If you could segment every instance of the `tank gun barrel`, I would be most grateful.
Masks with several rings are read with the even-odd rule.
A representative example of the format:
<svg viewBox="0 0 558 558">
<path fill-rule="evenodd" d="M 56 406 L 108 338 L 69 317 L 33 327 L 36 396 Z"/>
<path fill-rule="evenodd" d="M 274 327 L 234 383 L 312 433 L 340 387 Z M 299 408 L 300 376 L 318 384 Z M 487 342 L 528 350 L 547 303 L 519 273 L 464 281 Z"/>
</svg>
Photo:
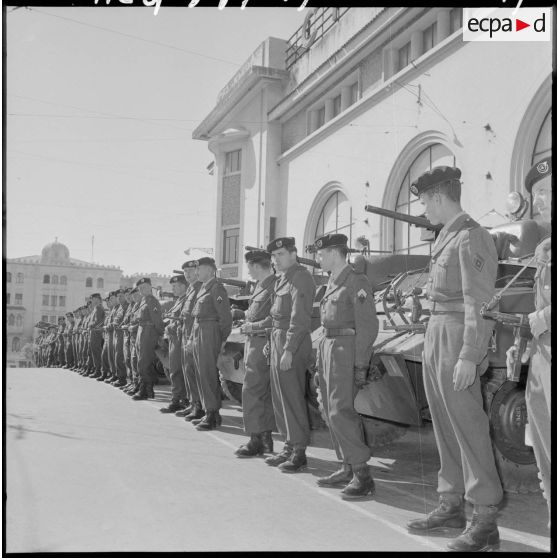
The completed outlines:
<svg viewBox="0 0 558 558">
<path fill-rule="evenodd" d="M 218 280 L 223 284 L 237 287 L 244 288 L 247 286 L 247 282 L 245 281 L 228 278 L 226 278 L 218 277 Z"/>
<path fill-rule="evenodd" d="M 313 260 L 306 258 L 298 256 L 297 255 L 297 259 L 299 263 L 313 267 L 317 269 L 321 269 L 321 265 L 317 262 Z M 245 246 L 245 249 L 250 251 L 257 250 L 261 250 L 261 249 L 251 246 Z"/>
<path fill-rule="evenodd" d="M 409 215 L 371 205 L 365 205 L 365 211 L 402 221 L 412 224 L 418 227 L 433 231 L 440 231 L 443 225 L 434 225 L 427 219 L 423 217 Z"/>
</svg>

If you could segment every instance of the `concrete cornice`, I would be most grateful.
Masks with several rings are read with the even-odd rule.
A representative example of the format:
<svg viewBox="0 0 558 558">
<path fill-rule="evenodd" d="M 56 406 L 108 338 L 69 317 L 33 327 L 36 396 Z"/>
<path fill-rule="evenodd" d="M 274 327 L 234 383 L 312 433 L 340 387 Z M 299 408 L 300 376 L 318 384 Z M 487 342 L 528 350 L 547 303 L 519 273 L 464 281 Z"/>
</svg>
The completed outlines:
<svg viewBox="0 0 558 558">
<path fill-rule="evenodd" d="M 264 83 L 280 82 L 288 78 L 289 74 L 287 71 L 263 66 L 251 66 L 250 70 L 246 73 L 230 92 L 222 99 L 196 128 L 191 135 L 193 139 L 208 141 L 211 138 L 216 127 L 220 124 L 224 117 L 229 116 L 239 102 L 259 83 Z"/>
</svg>

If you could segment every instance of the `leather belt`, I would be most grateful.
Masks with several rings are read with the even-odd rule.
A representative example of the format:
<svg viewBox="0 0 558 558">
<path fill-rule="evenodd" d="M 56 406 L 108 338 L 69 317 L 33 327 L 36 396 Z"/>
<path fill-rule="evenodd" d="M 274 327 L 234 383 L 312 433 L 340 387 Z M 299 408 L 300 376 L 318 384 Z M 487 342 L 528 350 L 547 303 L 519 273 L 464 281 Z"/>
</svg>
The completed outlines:
<svg viewBox="0 0 558 558">
<path fill-rule="evenodd" d="M 280 322 L 273 320 L 272 323 L 272 327 L 275 329 L 285 330 L 285 331 L 289 329 L 289 325 L 291 324 L 284 325 Z"/>
<path fill-rule="evenodd" d="M 257 333 L 246 333 L 247 336 L 252 337 L 266 337 L 266 336 L 265 332 L 259 332 Z"/>
<path fill-rule="evenodd" d="M 201 318 L 201 319 L 196 316 L 195 319 L 195 321 L 199 323 L 204 322 L 218 322 L 218 319 L 216 318 Z"/>
<path fill-rule="evenodd" d="M 356 335 L 356 331 L 352 328 L 324 328 L 325 336 L 327 337 L 348 336 L 352 336 Z"/>
<path fill-rule="evenodd" d="M 431 312 L 430 310 L 431 315 L 438 315 L 450 313 L 465 313 L 465 306 L 463 302 L 440 302 L 434 301 L 432 305 Z"/>
</svg>

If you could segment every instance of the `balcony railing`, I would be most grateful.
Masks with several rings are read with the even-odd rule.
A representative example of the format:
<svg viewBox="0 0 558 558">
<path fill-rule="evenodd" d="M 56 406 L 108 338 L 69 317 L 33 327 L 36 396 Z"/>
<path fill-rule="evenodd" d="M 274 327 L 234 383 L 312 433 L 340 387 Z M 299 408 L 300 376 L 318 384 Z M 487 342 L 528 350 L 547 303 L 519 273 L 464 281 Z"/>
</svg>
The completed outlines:
<svg viewBox="0 0 558 558">
<path fill-rule="evenodd" d="M 309 49 L 314 42 L 322 38 L 327 31 L 333 27 L 350 8 L 316 8 L 313 12 L 309 12 L 304 22 L 288 40 L 288 46 L 286 52 L 286 69 L 289 70 Z"/>
</svg>

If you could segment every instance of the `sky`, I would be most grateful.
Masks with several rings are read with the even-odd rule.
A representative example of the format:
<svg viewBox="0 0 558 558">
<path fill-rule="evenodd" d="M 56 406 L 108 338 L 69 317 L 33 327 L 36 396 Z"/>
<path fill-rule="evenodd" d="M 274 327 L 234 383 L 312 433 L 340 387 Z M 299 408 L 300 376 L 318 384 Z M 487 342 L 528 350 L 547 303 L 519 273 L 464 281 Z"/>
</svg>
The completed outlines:
<svg viewBox="0 0 558 558">
<path fill-rule="evenodd" d="M 43 246 L 57 238 L 68 247 L 73 258 L 120 267 L 125 274 L 154 272 L 168 275 L 185 260 L 184 251 L 188 247 L 214 247 L 216 184 L 205 168 L 213 159 L 206 142 L 191 139 L 192 131 L 214 107 L 218 93 L 260 43 L 269 36 L 287 39 L 303 22 L 306 10 L 298 10 L 299 3 L 283 8 L 189 8 L 164 7 L 164 2 L 156 16 L 152 7 L 7 8 L 6 31 L 5 131 L 6 135 L 6 199 L 5 257 L 12 258 L 40 254 Z"/>
</svg>

